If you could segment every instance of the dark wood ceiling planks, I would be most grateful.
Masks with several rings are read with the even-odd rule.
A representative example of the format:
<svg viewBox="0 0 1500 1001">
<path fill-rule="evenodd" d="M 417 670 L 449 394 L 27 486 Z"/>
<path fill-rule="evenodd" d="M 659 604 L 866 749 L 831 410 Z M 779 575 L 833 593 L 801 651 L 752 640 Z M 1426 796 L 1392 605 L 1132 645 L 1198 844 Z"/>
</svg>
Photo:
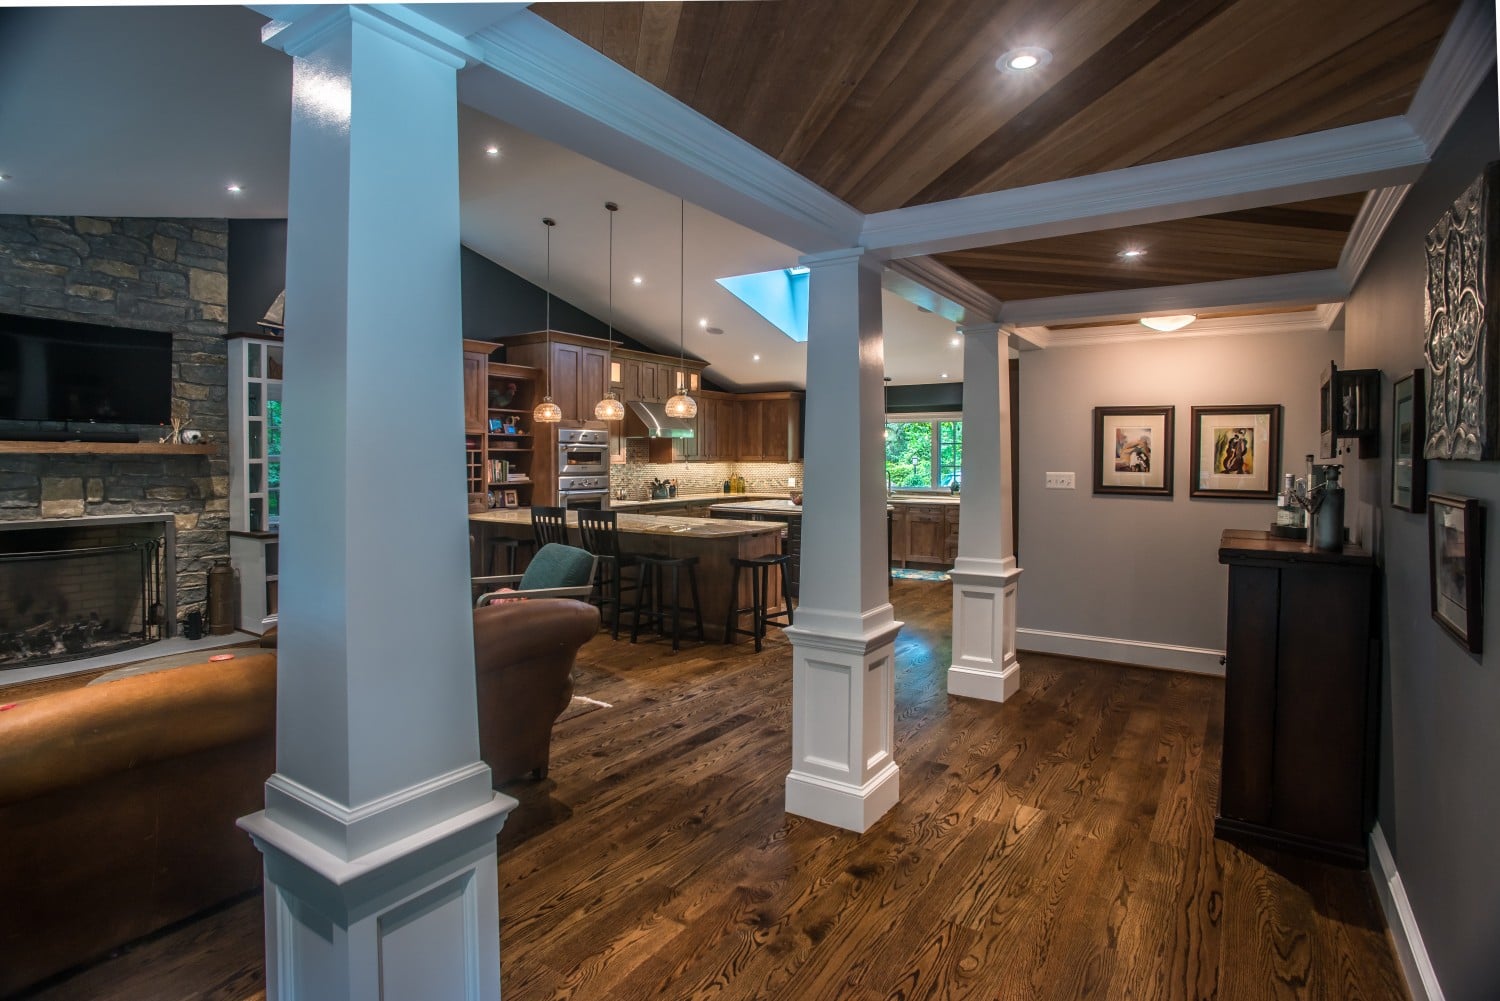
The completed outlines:
<svg viewBox="0 0 1500 1001">
<path fill-rule="evenodd" d="M 867 213 L 1020 186 L 1302 134 L 1404 113 L 1459 0 L 782 0 L 736 2 L 648 3 L 536 3 L 532 9 L 554 24 Z M 993 68 L 999 54 L 1022 45 L 1042 45 L 1054 52 L 1051 63 L 1032 74 L 1006 74 Z"/>
<path fill-rule="evenodd" d="M 1365 195 L 1355 194 L 1097 232 L 1022 242 L 937 255 L 936 259 L 1000 300 L 1013 300 L 1258 277 L 1335 268 Z M 1145 250 L 1145 256 L 1124 260 L 1117 255 L 1127 249 Z"/>
</svg>

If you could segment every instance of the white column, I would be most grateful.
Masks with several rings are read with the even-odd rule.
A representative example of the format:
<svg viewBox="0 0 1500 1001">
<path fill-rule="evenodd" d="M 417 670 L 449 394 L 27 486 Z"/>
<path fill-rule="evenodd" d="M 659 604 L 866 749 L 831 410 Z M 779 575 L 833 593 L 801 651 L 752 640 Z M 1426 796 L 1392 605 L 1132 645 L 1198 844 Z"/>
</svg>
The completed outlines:
<svg viewBox="0 0 1500 1001">
<path fill-rule="evenodd" d="M 900 627 L 889 602 L 884 457 L 883 342 L 879 264 L 856 249 L 803 258 L 810 273 L 801 595 L 795 626 L 786 630 L 793 644 L 793 765 L 786 781 L 786 811 L 851 830 L 864 832 L 899 799 L 899 773 L 893 757 L 894 703 L 894 639 Z"/>
<path fill-rule="evenodd" d="M 495 836 L 515 801 L 493 793 L 489 768 L 479 759 L 463 469 L 456 72 L 464 61 L 440 40 L 371 8 L 323 7 L 289 24 L 267 26 L 267 43 L 293 56 L 284 404 L 287 424 L 279 629 L 277 771 L 266 783 L 266 809 L 240 821 L 265 856 L 267 981 L 269 999 L 471 999 L 499 997 L 498 914 Z"/>
<path fill-rule="evenodd" d="M 949 694 L 1003 702 L 1020 688 L 1015 619 L 1017 580 L 1022 572 L 1015 559 L 1011 494 L 1011 414 L 1008 337 L 995 325 L 964 327 L 963 440 L 959 548 L 953 571 L 952 663 L 948 675 Z"/>
</svg>

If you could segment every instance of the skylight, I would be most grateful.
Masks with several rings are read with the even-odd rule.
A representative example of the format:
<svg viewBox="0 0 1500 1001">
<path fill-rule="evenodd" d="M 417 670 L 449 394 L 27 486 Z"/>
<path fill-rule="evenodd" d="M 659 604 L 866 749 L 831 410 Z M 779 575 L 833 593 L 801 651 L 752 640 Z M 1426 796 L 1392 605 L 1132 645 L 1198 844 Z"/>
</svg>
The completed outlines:
<svg viewBox="0 0 1500 1001">
<path fill-rule="evenodd" d="M 797 267 L 717 279 L 720 284 L 794 341 L 803 342 L 807 341 L 808 321 L 808 268 Z"/>
</svg>

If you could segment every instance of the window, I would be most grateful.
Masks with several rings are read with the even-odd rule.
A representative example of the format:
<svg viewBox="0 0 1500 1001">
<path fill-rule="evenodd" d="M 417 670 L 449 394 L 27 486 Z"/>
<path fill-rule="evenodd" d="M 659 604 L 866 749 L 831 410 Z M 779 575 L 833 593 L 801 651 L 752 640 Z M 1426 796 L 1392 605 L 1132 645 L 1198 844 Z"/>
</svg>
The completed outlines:
<svg viewBox="0 0 1500 1001">
<path fill-rule="evenodd" d="M 886 474 L 892 488 L 919 489 L 947 488 L 956 481 L 961 481 L 962 461 L 962 420 L 939 417 L 903 417 L 888 420 L 886 427 Z"/>
</svg>

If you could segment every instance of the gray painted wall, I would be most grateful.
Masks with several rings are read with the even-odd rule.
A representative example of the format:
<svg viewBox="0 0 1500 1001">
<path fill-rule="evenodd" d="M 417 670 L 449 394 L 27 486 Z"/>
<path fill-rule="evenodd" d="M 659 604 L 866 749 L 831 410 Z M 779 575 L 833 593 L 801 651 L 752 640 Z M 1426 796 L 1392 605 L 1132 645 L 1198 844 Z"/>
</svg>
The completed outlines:
<svg viewBox="0 0 1500 1001">
<path fill-rule="evenodd" d="M 1500 546 L 1500 462 L 1430 462 L 1428 490 L 1482 498 L 1488 515 L 1486 619 L 1489 650 L 1481 657 L 1471 656 L 1429 618 L 1427 518 L 1390 507 L 1388 457 L 1375 461 L 1349 460 L 1352 498 L 1359 498 L 1351 514 L 1374 526 L 1384 562 L 1386 630 L 1379 818 L 1445 995 L 1451 1001 L 1500 998 L 1500 858 L 1493 844 L 1500 822 L 1495 773 L 1500 754 L 1500 583 L 1495 568 Z M 1383 412 L 1389 427 L 1390 382 L 1423 366 L 1423 236 L 1448 205 L 1497 153 L 1496 80 L 1490 76 L 1394 219 L 1348 305 L 1346 317 L 1346 358 L 1349 366 L 1383 369 Z"/>
<path fill-rule="evenodd" d="M 1305 453 L 1316 451 L 1318 393 L 1322 368 L 1342 356 L 1341 334 L 1314 330 L 1061 348 L 1022 353 L 1020 387 L 1020 493 L 1018 625 L 1024 628 L 1223 650 L 1228 572 L 1216 562 L 1219 536 L 1225 528 L 1263 529 L 1275 519 L 1274 501 L 1189 499 L 1191 406 L 1283 403 L 1283 471 L 1301 471 Z M 1176 405 L 1174 496 L 1153 498 L 1092 494 L 1092 409 L 1096 406 Z M 1044 489 L 1044 473 L 1074 471 L 1077 487 L 1074 491 Z"/>
</svg>

